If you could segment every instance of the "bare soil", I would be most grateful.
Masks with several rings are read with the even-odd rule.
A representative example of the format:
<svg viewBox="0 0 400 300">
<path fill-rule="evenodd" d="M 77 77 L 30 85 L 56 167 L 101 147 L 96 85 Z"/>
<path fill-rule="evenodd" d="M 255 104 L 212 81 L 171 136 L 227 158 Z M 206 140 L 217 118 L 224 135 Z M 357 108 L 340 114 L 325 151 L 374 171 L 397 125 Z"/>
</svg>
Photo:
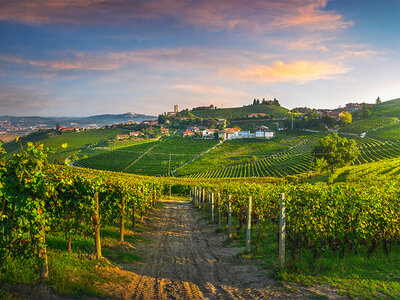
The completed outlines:
<svg viewBox="0 0 400 300">
<path fill-rule="evenodd" d="M 118 297 L 126 299 L 265 299 L 278 298 L 283 299 L 338 298 L 342 298 L 328 288 L 311 288 L 295 286 L 283 286 L 278 284 L 271 277 L 268 271 L 254 264 L 241 260 L 236 255 L 244 249 L 237 247 L 229 248 L 224 246 L 225 234 L 216 234 L 216 226 L 212 225 L 203 217 L 201 212 L 197 212 L 189 202 L 175 201 L 163 201 L 164 207 L 156 212 L 143 235 L 152 242 L 138 245 L 136 251 L 142 258 L 141 264 L 123 265 L 120 267 L 135 274 L 130 285 L 123 288 L 114 294 Z"/>
<path fill-rule="evenodd" d="M 125 242 L 117 245 L 119 251 L 133 253 L 141 257 L 140 262 L 112 263 L 105 259 L 105 266 L 99 266 L 97 273 L 101 281 L 95 280 L 92 284 L 98 292 L 102 299 L 223 299 L 344 299 L 335 290 L 328 286 L 319 286 L 309 287 L 290 284 L 280 285 L 272 277 L 269 270 L 264 269 L 250 260 L 239 258 L 237 254 L 244 250 L 239 247 L 224 247 L 225 234 L 216 232 L 217 226 L 209 223 L 203 212 L 197 211 L 188 201 L 171 201 L 163 200 L 162 207 L 154 210 L 150 219 L 146 221 L 142 232 L 136 234 L 141 241 L 135 245 Z M 68 299 L 68 295 L 61 295 L 48 286 L 41 285 L 2 287 L 13 295 L 23 299 Z M 97 297 L 88 297 L 85 299 L 94 299 Z"/>
</svg>

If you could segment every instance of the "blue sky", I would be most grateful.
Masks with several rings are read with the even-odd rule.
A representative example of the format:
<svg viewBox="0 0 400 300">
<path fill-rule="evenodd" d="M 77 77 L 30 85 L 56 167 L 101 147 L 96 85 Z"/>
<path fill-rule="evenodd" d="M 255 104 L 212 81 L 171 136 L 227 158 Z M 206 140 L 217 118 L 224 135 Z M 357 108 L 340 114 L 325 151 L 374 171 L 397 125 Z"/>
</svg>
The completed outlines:
<svg viewBox="0 0 400 300">
<path fill-rule="evenodd" d="M 253 98 L 278 98 L 283 106 L 290 108 L 300 106 L 333 108 L 348 102 L 373 102 L 379 95 L 383 101 L 400 97 L 400 81 L 397 74 L 400 67 L 400 0 L 255 0 L 251 1 L 231 0 L 62 0 L 13 1 L 0 0 L 0 115 L 84 116 L 105 113 L 121 113 L 130 111 L 155 115 L 170 110 L 175 103 L 182 108 L 211 104 L 221 107 L 240 106 L 251 102 Z"/>
</svg>

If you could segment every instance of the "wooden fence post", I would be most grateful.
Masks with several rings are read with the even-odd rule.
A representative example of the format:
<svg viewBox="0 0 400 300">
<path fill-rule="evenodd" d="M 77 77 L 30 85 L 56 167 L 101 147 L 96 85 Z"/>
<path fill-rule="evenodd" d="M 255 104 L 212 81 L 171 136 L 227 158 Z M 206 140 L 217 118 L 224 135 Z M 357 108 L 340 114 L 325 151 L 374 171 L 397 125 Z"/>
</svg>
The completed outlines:
<svg viewBox="0 0 400 300">
<path fill-rule="evenodd" d="M 94 197 L 95 197 L 95 216 L 94 221 L 95 237 L 96 258 L 99 259 L 102 257 L 101 249 L 100 232 L 100 225 L 99 206 L 98 193 L 96 193 Z"/>
<path fill-rule="evenodd" d="M 214 222 L 214 194 L 212 191 L 211 196 L 211 220 L 213 224 Z"/>
<path fill-rule="evenodd" d="M 46 246 L 45 235 L 45 227 L 43 223 L 42 224 L 42 237 L 43 247 L 40 251 L 40 253 L 39 255 L 41 260 L 40 273 L 40 280 L 43 281 L 48 281 L 49 279 L 48 259 Z M 44 223 L 44 218 L 43 221 Z"/>
<path fill-rule="evenodd" d="M 248 203 L 247 218 L 247 224 L 246 241 L 246 252 L 250 252 L 251 238 L 251 222 L 252 204 L 252 199 L 251 195 L 248 199 Z"/>
<path fill-rule="evenodd" d="M 204 209 L 205 205 L 205 188 L 203 188 L 202 191 L 201 195 L 202 203 L 201 208 Z"/>
<path fill-rule="evenodd" d="M 121 202 L 122 207 L 121 210 L 120 227 L 120 241 L 123 242 L 124 240 L 124 223 L 125 207 L 125 197 L 122 197 Z"/>
<path fill-rule="evenodd" d="M 220 193 L 218 192 L 217 204 L 218 214 L 218 227 L 221 227 L 221 216 L 220 201 Z"/>
<path fill-rule="evenodd" d="M 279 251 L 280 265 L 282 269 L 284 267 L 285 259 L 285 223 L 286 219 L 285 200 L 285 194 L 281 192 L 280 197 L 280 218 L 279 239 Z"/>
<path fill-rule="evenodd" d="M 135 209 L 135 200 L 133 197 L 132 202 L 133 202 L 132 209 L 132 228 L 135 233 L 136 230 L 136 224 Z"/>
<path fill-rule="evenodd" d="M 228 222 L 229 234 L 229 238 L 232 238 L 232 219 L 231 202 L 231 195 L 229 195 L 228 198 L 227 208 L 228 212 Z"/>
</svg>

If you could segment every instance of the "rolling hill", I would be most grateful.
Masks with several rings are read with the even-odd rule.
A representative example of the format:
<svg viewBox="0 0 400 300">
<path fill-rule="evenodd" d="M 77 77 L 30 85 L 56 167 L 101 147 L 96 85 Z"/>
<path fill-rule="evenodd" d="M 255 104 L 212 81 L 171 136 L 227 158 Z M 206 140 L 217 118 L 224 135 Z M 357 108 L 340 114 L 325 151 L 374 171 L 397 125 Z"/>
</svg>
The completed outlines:
<svg viewBox="0 0 400 300">
<path fill-rule="evenodd" d="M 191 112 L 194 116 L 202 118 L 222 118 L 230 120 L 233 119 L 245 118 L 252 113 L 263 113 L 267 115 L 272 115 L 276 118 L 281 118 L 286 117 L 287 113 L 289 110 L 283 107 L 272 105 L 258 104 L 260 105 L 250 105 L 241 107 L 225 108 L 221 108 L 206 110 L 192 110 Z"/>
<path fill-rule="evenodd" d="M 400 118 L 400 98 L 396 98 L 398 99 L 395 99 L 383 102 L 380 104 L 374 105 L 371 109 L 371 113 L 373 117 L 395 117 Z"/>
</svg>

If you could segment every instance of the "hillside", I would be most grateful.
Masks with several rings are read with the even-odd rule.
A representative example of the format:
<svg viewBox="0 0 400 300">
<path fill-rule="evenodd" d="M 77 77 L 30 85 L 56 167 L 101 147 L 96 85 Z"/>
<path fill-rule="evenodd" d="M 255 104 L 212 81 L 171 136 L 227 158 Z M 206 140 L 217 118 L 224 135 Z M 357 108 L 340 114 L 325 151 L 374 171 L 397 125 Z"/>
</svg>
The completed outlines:
<svg viewBox="0 0 400 300">
<path fill-rule="evenodd" d="M 102 170 L 110 170 L 136 174 L 158 176 L 167 174 L 169 169 L 172 171 L 184 163 L 192 159 L 204 151 L 212 147 L 218 143 L 216 139 L 200 139 L 184 138 L 177 136 L 162 138 L 158 141 L 126 147 L 113 151 L 109 151 L 87 158 L 78 161 L 78 163 L 86 167 Z"/>
<path fill-rule="evenodd" d="M 383 102 L 380 104 L 375 105 L 371 108 L 371 112 L 372 116 L 377 117 L 395 117 L 400 118 L 400 98 L 396 98 L 398 99 L 395 99 Z"/>
<path fill-rule="evenodd" d="M 80 151 L 88 147 L 94 146 L 104 141 L 115 138 L 116 135 L 125 134 L 130 132 L 126 130 L 117 128 L 109 128 L 107 129 L 94 129 L 81 132 L 67 132 L 60 134 L 54 130 L 49 130 L 34 132 L 20 138 L 18 142 L 12 141 L 4 144 L 4 149 L 10 154 L 20 149 L 20 144 L 25 145 L 29 142 L 34 142 L 32 143 L 40 142 L 46 147 L 52 147 L 56 152 L 49 155 L 49 161 L 62 163 L 67 158 L 76 154 Z M 62 149 L 61 145 L 65 143 L 69 144 L 66 149 Z"/>
<path fill-rule="evenodd" d="M 325 182 L 330 178 L 333 183 L 344 183 L 342 182 L 352 183 L 356 184 L 365 183 L 373 185 L 383 181 L 386 184 L 391 183 L 389 182 L 397 183 L 399 179 L 400 175 L 400 158 L 393 158 L 395 159 L 390 159 L 353 166 L 349 166 L 335 170 L 331 176 L 327 175 L 319 176 L 310 180 L 310 183 Z"/>
<path fill-rule="evenodd" d="M 222 118 L 230 120 L 233 119 L 245 118 L 251 113 L 263 113 L 268 115 L 272 115 L 276 118 L 282 118 L 286 116 L 289 110 L 285 108 L 279 106 L 260 104 L 258 105 L 250 105 L 241 107 L 225 108 L 220 108 L 208 110 L 192 110 L 191 113 L 195 116 L 202 118 Z"/>
</svg>

